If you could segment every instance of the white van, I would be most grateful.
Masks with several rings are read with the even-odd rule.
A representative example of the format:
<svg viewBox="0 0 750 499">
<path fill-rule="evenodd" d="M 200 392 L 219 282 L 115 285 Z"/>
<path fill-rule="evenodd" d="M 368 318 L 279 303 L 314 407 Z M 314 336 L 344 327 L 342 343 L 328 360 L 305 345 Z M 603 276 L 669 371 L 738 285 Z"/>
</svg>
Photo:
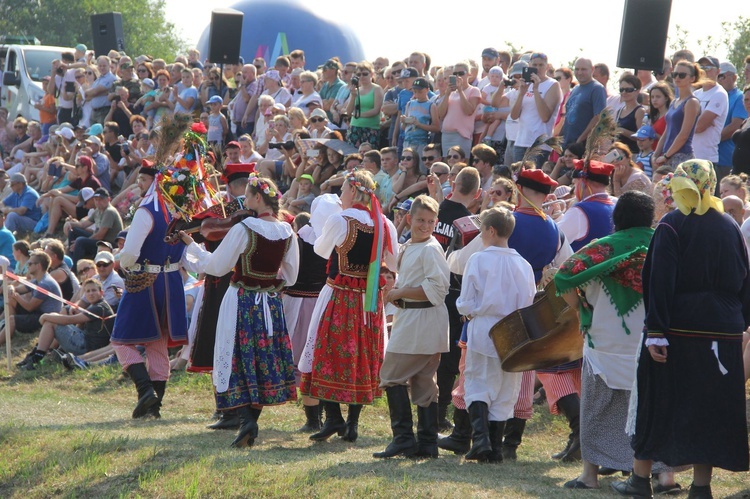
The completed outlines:
<svg viewBox="0 0 750 499">
<path fill-rule="evenodd" d="M 35 103 L 40 101 L 44 94 L 42 79 L 46 76 L 52 76 L 52 61 L 61 58 L 63 52 L 73 52 L 72 48 L 36 45 L 14 45 L 0 45 L 0 69 L 2 69 L 2 85 L 0 85 L 0 106 L 4 107 L 9 110 L 9 119 L 14 119 L 20 115 L 29 120 L 39 120 L 39 111 L 33 107 Z"/>
</svg>

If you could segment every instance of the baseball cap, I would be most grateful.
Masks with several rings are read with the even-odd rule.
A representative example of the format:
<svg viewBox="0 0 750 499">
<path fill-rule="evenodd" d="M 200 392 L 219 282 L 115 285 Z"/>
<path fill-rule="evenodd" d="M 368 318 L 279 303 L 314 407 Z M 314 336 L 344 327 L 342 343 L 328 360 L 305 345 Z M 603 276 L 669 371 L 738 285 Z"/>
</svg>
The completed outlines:
<svg viewBox="0 0 750 499">
<path fill-rule="evenodd" d="M 429 89 L 429 84 L 426 79 L 422 78 L 418 78 L 416 79 L 415 79 L 412 86 L 413 88 L 424 89 Z"/>
<path fill-rule="evenodd" d="M 322 67 L 322 69 L 326 70 L 327 69 L 335 69 L 340 70 L 341 66 L 339 62 L 334 59 L 330 59 L 324 63 Z"/>
<path fill-rule="evenodd" d="M 413 201 L 414 200 L 410 198 L 403 201 L 396 206 L 395 209 L 400 210 L 406 211 L 410 211 Z"/>
<path fill-rule="evenodd" d="M 26 177 L 21 173 L 15 173 L 10 176 L 10 182 L 13 183 L 17 183 L 21 182 L 22 183 L 26 183 Z"/>
<path fill-rule="evenodd" d="M 86 52 L 87 50 L 87 46 L 84 44 L 80 43 L 75 46 L 75 50 L 81 52 Z"/>
<path fill-rule="evenodd" d="M 95 135 L 99 135 L 103 133 L 103 127 L 100 123 L 96 123 L 92 125 L 91 125 L 88 130 L 86 130 L 85 134 L 91 136 Z"/>
<path fill-rule="evenodd" d="M 735 66 L 730 62 L 722 62 L 719 66 L 720 74 L 728 73 L 737 74 L 737 70 Z"/>
<path fill-rule="evenodd" d="M 74 135 L 73 131 L 69 128 L 59 128 L 53 133 L 58 136 L 62 137 L 68 140 L 69 140 L 73 139 Z"/>
<path fill-rule="evenodd" d="M 127 230 L 123 230 L 118 233 L 116 239 L 115 239 L 116 241 L 120 239 L 126 239 L 128 232 Z"/>
<path fill-rule="evenodd" d="M 80 193 L 81 197 L 83 200 L 85 202 L 91 199 L 94 195 L 94 190 L 90 187 L 85 187 L 81 189 Z"/>
<path fill-rule="evenodd" d="M 485 48 L 482 52 L 481 56 L 484 57 L 496 58 L 499 56 L 499 52 L 496 48 L 488 47 L 490 48 Z"/>
<path fill-rule="evenodd" d="M 210 98 L 209 98 L 207 102 L 208 104 L 212 104 L 216 103 L 221 104 L 223 103 L 223 99 L 219 95 L 215 95 Z"/>
<path fill-rule="evenodd" d="M 314 184 L 314 178 L 309 174 L 304 174 L 300 176 L 299 180 L 300 180 L 304 179 L 309 181 Z"/>
<path fill-rule="evenodd" d="M 101 188 L 96 189 L 94 193 L 94 197 L 105 198 L 109 198 L 110 196 L 109 192 L 104 188 L 99 187 Z"/>
<path fill-rule="evenodd" d="M 718 68 L 720 67 L 720 63 L 718 59 L 716 57 L 712 56 L 702 56 L 698 61 L 699 64 L 703 61 L 707 61 L 708 62 L 715 67 Z"/>
<path fill-rule="evenodd" d="M 120 65 L 120 69 L 126 69 L 134 67 L 131 61 L 125 61 Z"/>
<path fill-rule="evenodd" d="M 110 252 L 113 250 L 113 246 L 110 242 L 103 240 L 98 240 L 96 244 L 97 248 L 101 250 L 101 252 Z"/>
<path fill-rule="evenodd" d="M 93 161 L 90 157 L 86 156 L 79 156 L 77 161 L 83 166 L 89 169 L 93 168 Z"/>
<path fill-rule="evenodd" d="M 85 142 L 94 144 L 100 147 L 102 146 L 102 143 L 100 139 L 95 135 L 91 135 L 85 139 Z"/>
<path fill-rule="evenodd" d="M 511 77 L 515 75 L 521 75 L 523 72 L 523 68 L 528 67 L 528 63 L 524 61 L 517 61 L 517 62 L 513 64 L 509 73 L 510 78 Z"/>
<path fill-rule="evenodd" d="M 273 108 L 284 112 L 285 114 L 287 110 L 287 109 L 285 105 L 279 102 L 278 102 L 274 104 Z"/>
<path fill-rule="evenodd" d="M 143 78 L 145 79 L 141 80 L 141 84 L 148 86 L 150 88 L 155 88 L 155 84 L 153 80 L 150 78 Z"/>
<path fill-rule="evenodd" d="M 239 142 L 235 141 L 231 141 L 225 146 L 225 150 L 231 148 L 235 148 L 239 149 L 240 147 L 240 146 Z"/>
<path fill-rule="evenodd" d="M 414 68 L 413 67 L 409 67 L 402 70 L 398 78 L 400 79 L 409 78 L 417 78 L 419 75 L 418 71 Z"/>
<path fill-rule="evenodd" d="M 108 251 L 101 251 L 95 255 L 95 263 L 104 262 L 109 263 L 113 263 L 114 261 L 114 257 L 112 253 Z"/>
<path fill-rule="evenodd" d="M 631 135 L 632 138 L 639 139 L 650 139 L 652 140 L 656 138 L 656 133 L 652 126 L 648 125 L 642 125 L 636 133 Z"/>
<path fill-rule="evenodd" d="M 324 111 L 320 108 L 316 108 L 311 112 L 310 117 L 310 118 L 317 117 L 327 119 L 327 115 L 325 111 Z"/>
</svg>

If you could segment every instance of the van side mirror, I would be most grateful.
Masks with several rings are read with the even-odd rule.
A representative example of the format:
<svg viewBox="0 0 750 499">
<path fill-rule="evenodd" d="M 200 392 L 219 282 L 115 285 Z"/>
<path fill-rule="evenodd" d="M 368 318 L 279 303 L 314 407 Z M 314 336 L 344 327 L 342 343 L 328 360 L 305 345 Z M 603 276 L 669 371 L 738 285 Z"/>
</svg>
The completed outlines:
<svg viewBox="0 0 750 499">
<path fill-rule="evenodd" d="M 11 71 L 7 71 L 3 73 L 3 86 L 19 86 L 21 82 L 20 77 L 16 75 L 16 73 Z"/>
</svg>

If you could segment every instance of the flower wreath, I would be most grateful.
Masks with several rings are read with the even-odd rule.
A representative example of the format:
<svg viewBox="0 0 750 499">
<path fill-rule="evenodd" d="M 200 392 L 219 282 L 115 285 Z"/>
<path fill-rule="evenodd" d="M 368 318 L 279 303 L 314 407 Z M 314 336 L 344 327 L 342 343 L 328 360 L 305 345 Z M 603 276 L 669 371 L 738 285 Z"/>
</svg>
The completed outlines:
<svg viewBox="0 0 750 499">
<path fill-rule="evenodd" d="M 360 191 L 371 195 L 373 192 L 372 190 L 366 187 L 359 182 L 353 172 L 351 172 L 344 178 L 348 183 L 356 189 Z"/>
<path fill-rule="evenodd" d="M 249 184 L 250 184 L 258 190 L 273 198 L 280 199 L 282 194 L 277 190 L 271 187 L 270 184 L 261 177 L 254 173 L 251 173 L 248 179 Z"/>
</svg>

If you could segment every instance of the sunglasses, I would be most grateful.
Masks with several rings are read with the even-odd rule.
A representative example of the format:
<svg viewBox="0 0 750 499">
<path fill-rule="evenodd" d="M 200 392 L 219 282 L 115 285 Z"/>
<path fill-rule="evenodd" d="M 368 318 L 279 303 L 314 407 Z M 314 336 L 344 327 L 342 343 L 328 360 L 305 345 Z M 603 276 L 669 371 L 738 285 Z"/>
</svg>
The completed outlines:
<svg viewBox="0 0 750 499">
<path fill-rule="evenodd" d="M 78 270 L 79 274 L 85 273 L 93 270 L 93 267 L 89 267 L 85 267 Z"/>
<path fill-rule="evenodd" d="M 539 58 L 546 60 L 548 59 L 547 55 L 543 53 L 532 53 L 530 59 L 534 59 Z"/>
<path fill-rule="evenodd" d="M 450 153 L 447 157 L 450 159 L 460 159 L 462 158 L 458 155 L 452 155 Z"/>
<path fill-rule="evenodd" d="M 709 71 L 710 70 L 715 69 L 715 66 L 711 65 L 701 65 L 700 68 L 701 69 L 705 71 Z"/>
<path fill-rule="evenodd" d="M 636 88 L 632 87 L 628 87 L 630 88 L 619 88 L 619 93 L 632 93 L 636 91 Z"/>
<path fill-rule="evenodd" d="M 112 264 L 111 263 L 105 262 L 98 262 L 97 264 L 96 262 L 96 267 L 101 268 L 107 267 Z"/>
<path fill-rule="evenodd" d="M 651 73 L 655 76 L 661 76 L 665 74 L 665 71 L 661 70 L 662 71 L 654 71 Z"/>
<path fill-rule="evenodd" d="M 145 68 L 140 68 L 136 71 L 139 73 L 146 73 L 149 71 Z"/>
<path fill-rule="evenodd" d="M 360 77 L 369 76 L 370 74 L 370 72 L 359 72 L 355 74 Z"/>
<path fill-rule="evenodd" d="M 554 78 L 553 76 L 554 80 L 559 81 L 564 77 L 558 76 L 554 76 Z"/>
<path fill-rule="evenodd" d="M 311 118 L 310 121 L 312 123 L 318 123 L 326 121 L 323 119 L 325 118 L 315 117 L 313 118 Z"/>
<path fill-rule="evenodd" d="M 402 159 L 402 161 L 411 161 L 415 158 L 412 156 L 404 156 L 400 159 Z"/>
<path fill-rule="evenodd" d="M 437 157 L 422 156 L 421 158 L 423 162 L 432 162 L 437 160 Z"/>
<path fill-rule="evenodd" d="M 17 129 L 22 129 L 26 128 L 26 125 L 14 125 L 14 128 Z"/>
<path fill-rule="evenodd" d="M 723 73 L 718 75 L 718 79 L 723 79 L 728 75 L 725 73 Z"/>
<path fill-rule="evenodd" d="M 456 71 L 452 73 L 454 74 L 452 75 L 457 76 L 465 76 L 467 74 L 466 71 Z"/>
<path fill-rule="evenodd" d="M 301 80 L 302 83 L 314 83 L 314 81 L 309 79 L 304 79 L 306 80 Z"/>
<path fill-rule="evenodd" d="M 505 193 L 504 191 L 500 190 L 490 190 L 490 194 L 493 195 L 498 195 L 496 196 L 504 195 Z"/>
<path fill-rule="evenodd" d="M 688 77 L 693 75 L 687 72 L 672 72 L 670 76 L 674 79 L 683 79 Z"/>
<path fill-rule="evenodd" d="M 36 261 L 28 261 L 28 265 L 30 266 L 31 265 L 37 265 L 40 263 Z"/>
</svg>

